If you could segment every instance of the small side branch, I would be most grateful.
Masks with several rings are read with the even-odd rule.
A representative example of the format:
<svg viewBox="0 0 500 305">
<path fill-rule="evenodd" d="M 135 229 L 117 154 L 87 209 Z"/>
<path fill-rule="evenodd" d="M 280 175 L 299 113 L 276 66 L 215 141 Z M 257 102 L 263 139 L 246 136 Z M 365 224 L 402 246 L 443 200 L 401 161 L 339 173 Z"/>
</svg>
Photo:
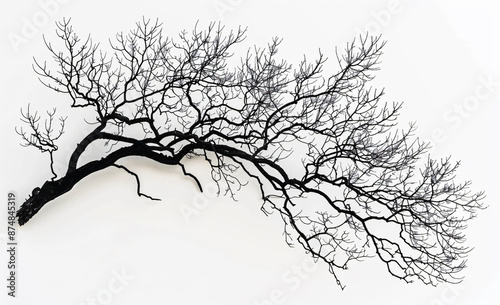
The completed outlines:
<svg viewBox="0 0 500 305">
<path fill-rule="evenodd" d="M 112 165 L 116 167 L 122 169 L 128 173 L 129 174 L 135 177 L 137 184 L 137 195 L 145 197 L 151 200 L 159 201 L 162 199 L 155 198 L 141 192 L 140 188 L 141 190 L 140 180 L 137 174 L 133 172 L 123 165 L 114 164 Z"/>
<path fill-rule="evenodd" d="M 29 132 L 20 127 L 15 128 L 16 133 L 23 139 L 24 143 L 20 143 L 24 147 L 33 146 L 43 153 L 48 152 L 50 156 L 50 169 L 53 176 L 51 179 L 53 181 L 58 177 L 54 169 L 54 162 L 53 153 L 58 150 L 58 146 L 55 143 L 64 133 L 66 117 L 59 117 L 59 130 L 55 132 L 54 126 L 56 110 L 55 108 L 51 111 L 47 111 L 48 116 L 45 120 L 43 124 L 39 123 L 42 117 L 36 112 L 34 113 L 30 112 L 30 108 L 29 104 L 25 113 L 21 108 L 21 114 L 22 116 L 21 121 L 29 127 Z"/>
<path fill-rule="evenodd" d="M 186 171 L 185 166 L 183 164 L 179 163 L 179 165 L 182 169 L 184 175 L 187 176 L 191 177 L 196 183 L 201 193 L 202 191 L 203 193 L 203 189 L 200 182 L 197 177 L 190 173 Z"/>
</svg>

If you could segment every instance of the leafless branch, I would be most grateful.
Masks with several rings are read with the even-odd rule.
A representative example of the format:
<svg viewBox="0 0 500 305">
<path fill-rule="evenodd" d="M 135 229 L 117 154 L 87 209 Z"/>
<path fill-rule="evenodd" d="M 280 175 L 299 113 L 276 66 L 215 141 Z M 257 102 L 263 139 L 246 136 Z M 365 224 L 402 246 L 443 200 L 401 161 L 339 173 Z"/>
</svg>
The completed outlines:
<svg viewBox="0 0 500 305">
<path fill-rule="evenodd" d="M 464 245 L 466 224 L 483 206 L 484 193 L 471 193 L 470 182 L 458 183 L 454 175 L 459 165 L 448 158 L 437 160 L 428 157 L 429 145 L 416 137 L 414 123 L 402 130 L 396 125 L 402 104 L 383 102 L 384 90 L 373 88 L 371 83 L 377 70 L 385 43 L 380 37 L 360 36 L 335 54 L 338 71 L 328 75 L 323 70 L 328 58 L 321 52 L 312 60 L 305 58 L 295 67 L 279 57 L 280 38 L 274 38 L 265 48 L 253 47 L 238 61 L 233 56 L 234 46 L 244 41 L 245 29 L 229 31 L 214 22 L 204 29 L 197 24 L 192 32 L 182 31 L 177 38 L 164 36 L 160 22 L 143 19 L 129 33 L 118 33 L 110 45 L 110 56 L 89 37 L 81 40 L 66 19 L 58 24 L 56 33 L 64 44 L 63 51 L 58 50 L 46 41 L 46 45 L 56 64 L 55 71 L 45 62 L 35 61 L 34 68 L 45 86 L 70 97 L 72 108 L 89 108 L 95 111 L 94 129 L 78 143 L 70 158 L 66 175 L 43 185 L 18 212 L 19 222 L 23 225 L 46 203 L 69 191 L 82 178 L 111 166 L 122 169 L 136 178 L 138 195 L 158 200 L 141 192 L 138 175 L 116 162 L 129 156 L 141 156 L 165 165 L 177 165 L 202 189 L 197 172 L 186 172 L 185 159 L 202 157 L 210 167 L 211 177 L 217 184 L 219 192 L 237 199 L 238 192 L 250 179 L 258 182 L 263 212 L 277 211 L 283 220 L 285 241 L 290 245 L 299 244 L 316 259 L 324 262 L 343 288 L 337 273 L 348 268 L 349 262 L 378 257 L 392 275 L 408 282 L 417 279 L 427 284 L 442 282 L 458 282 L 470 248 Z M 21 118 L 31 131 L 16 129 L 26 145 L 50 153 L 52 169 L 55 141 L 63 134 L 65 118 L 59 120 L 59 131 L 55 131 L 55 110 L 47 113 L 48 117 L 42 125 L 39 114 L 30 112 L 30 106 Z M 103 141 L 108 149 L 101 159 L 83 163 L 80 157 L 95 141 Z"/>
</svg>

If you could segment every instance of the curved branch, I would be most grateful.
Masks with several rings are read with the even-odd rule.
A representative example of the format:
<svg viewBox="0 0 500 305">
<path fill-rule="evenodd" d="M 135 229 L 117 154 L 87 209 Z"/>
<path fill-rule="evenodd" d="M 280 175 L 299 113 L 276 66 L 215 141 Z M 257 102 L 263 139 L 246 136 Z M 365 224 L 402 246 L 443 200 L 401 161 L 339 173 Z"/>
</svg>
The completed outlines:
<svg viewBox="0 0 500 305">
<path fill-rule="evenodd" d="M 145 194 L 141 192 L 141 189 L 140 180 L 137 174 L 133 172 L 123 165 L 113 164 L 113 166 L 124 170 L 125 171 L 129 174 L 135 177 L 137 185 L 137 192 L 138 196 L 142 196 L 152 200 L 159 201 L 162 199 L 155 198 Z"/>
<path fill-rule="evenodd" d="M 224 35 L 222 26 L 211 23 L 206 31 L 182 32 L 177 40 L 163 36 L 160 23 L 144 20 L 127 34 L 119 33 L 111 47 L 114 54 L 113 60 L 108 60 L 89 37 L 81 42 L 67 21 L 63 20 L 58 26 L 57 34 L 64 42 L 65 50 L 61 53 L 45 42 L 60 68 L 55 74 L 46 63 L 35 62 L 35 70 L 48 88 L 70 95 L 72 108 L 91 108 L 95 110 L 96 127 L 78 143 L 70 157 L 66 175 L 57 180 L 53 168 L 53 153 L 57 148 L 54 142 L 62 135 L 53 132 L 52 123 L 55 112 L 48 112 L 48 121 L 40 127 L 38 113 L 22 113 L 22 119 L 32 130 L 15 129 L 27 145 L 49 153 L 53 178 L 34 190 L 18 212 L 19 224 L 24 224 L 46 204 L 67 192 L 83 178 L 111 166 L 124 170 L 136 179 L 138 195 L 154 200 L 158 199 L 142 193 L 139 176 L 116 161 L 129 156 L 141 156 L 162 164 L 180 166 L 184 175 L 193 179 L 201 192 L 202 187 L 197 175 L 186 170 L 182 158 L 205 157 L 220 193 L 221 188 L 234 199 L 238 190 L 245 185 L 240 174 L 257 181 L 263 203 L 261 209 L 266 213 L 264 206 L 277 210 L 285 223 L 285 242 L 291 246 L 295 239 L 312 256 L 325 262 L 340 285 L 336 272 L 345 269 L 350 261 L 376 256 L 393 276 L 406 281 L 416 278 L 427 284 L 443 281 L 455 282 L 460 278 L 455 275 L 465 267 L 465 255 L 471 250 L 463 245 L 465 224 L 483 207 L 484 192 L 470 193 L 470 182 L 456 183 L 454 174 L 458 166 L 451 163 L 449 158 L 441 160 L 423 159 L 429 146 L 415 138 L 413 123 L 405 130 L 397 130 L 396 121 L 402 104 L 382 102 L 384 90 L 372 89 L 371 84 L 385 43 L 378 37 L 362 37 L 347 44 L 343 53 L 336 52 L 339 70 L 328 76 L 322 71 L 327 59 L 320 51 L 316 61 L 308 62 L 305 57 L 295 70 L 277 55 L 281 40 L 276 38 L 265 48 L 252 48 L 235 67 L 229 50 L 244 39 L 244 29 Z M 79 165 L 79 160 L 90 144 L 98 140 L 113 143 L 100 159 Z"/>
</svg>

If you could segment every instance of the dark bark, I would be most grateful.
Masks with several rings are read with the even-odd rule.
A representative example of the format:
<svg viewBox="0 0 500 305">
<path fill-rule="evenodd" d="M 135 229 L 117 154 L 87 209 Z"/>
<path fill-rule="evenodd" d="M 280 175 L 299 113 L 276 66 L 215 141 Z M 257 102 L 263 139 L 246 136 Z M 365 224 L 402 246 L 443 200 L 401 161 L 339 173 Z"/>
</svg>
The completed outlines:
<svg viewBox="0 0 500 305">
<path fill-rule="evenodd" d="M 199 149 L 205 151 L 217 152 L 217 153 L 228 157 L 237 158 L 251 162 L 258 168 L 261 174 L 265 176 L 271 181 L 284 187 L 285 181 L 290 181 L 283 169 L 268 160 L 256 158 L 243 151 L 224 145 L 216 145 L 209 143 L 205 143 L 198 140 L 198 142 L 186 146 L 174 156 L 166 156 L 153 151 L 150 147 L 141 142 L 128 147 L 122 148 L 99 160 L 92 161 L 80 167 L 70 170 L 65 176 L 53 181 L 47 181 L 31 195 L 21 207 L 17 213 L 18 221 L 20 225 L 24 225 L 47 203 L 70 191 L 80 180 L 94 173 L 115 165 L 118 160 L 127 157 L 135 156 L 144 157 L 166 165 L 182 165 L 181 161 L 187 154 L 192 153 Z M 103 134 L 100 133 L 101 127 L 85 138 L 89 142 L 77 148 L 78 154 L 83 153 L 83 149 L 93 140 L 101 138 Z M 263 165 L 267 165 L 278 171 L 282 175 L 281 179 L 271 176 L 264 170 Z M 201 185 L 196 181 L 198 185 L 201 190 Z M 196 177 L 189 175 L 195 179 Z"/>
<path fill-rule="evenodd" d="M 138 151 L 137 147 L 130 147 L 126 148 L 123 148 L 98 161 L 92 161 L 77 169 L 73 169 L 64 176 L 54 181 L 46 181 L 39 190 L 38 192 L 33 192 L 32 196 L 23 204 L 17 213 L 18 221 L 20 225 L 24 225 L 26 223 L 47 203 L 70 191 L 79 181 L 91 174 L 97 172 L 113 165 L 118 160 L 124 157 L 133 155 Z"/>
<path fill-rule="evenodd" d="M 376 256 L 393 276 L 409 282 L 416 278 L 427 284 L 435 284 L 440 281 L 459 282 L 457 275 L 465 266 L 465 257 L 470 249 L 463 245 L 465 224 L 482 208 L 483 192 L 471 193 L 470 182 L 456 183 L 454 175 L 459 163 L 453 165 L 449 158 L 440 160 L 424 159 L 429 146 L 414 137 L 414 124 L 406 130 L 397 130 L 396 121 L 402 103 L 382 103 L 383 90 L 372 89 L 370 85 L 385 43 L 378 37 L 365 38 L 347 45 L 344 54 L 337 54 L 338 72 L 328 76 L 322 76 L 326 59 L 321 53 L 312 63 L 305 59 L 294 69 L 276 55 L 280 40 L 275 38 L 266 49 L 254 49 L 235 68 L 229 68 L 230 48 L 243 40 L 244 30 L 227 33 L 213 24 L 205 31 L 182 32 L 178 41 L 162 37 L 160 25 L 144 21 L 127 35 L 119 34 L 112 48 L 114 61 L 107 60 L 90 40 L 81 43 L 67 22 L 59 23 L 57 32 L 67 48 L 65 53 L 48 47 L 59 66 L 58 74 L 51 72 L 47 65 L 35 62 L 35 69 L 46 86 L 71 98 L 71 108 L 90 108 L 95 110 L 95 128 L 77 144 L 70 157 L 65 176 L 46 181 L 18 210 L 19 223 L 23 225 L 47 203 L 70 191 L 81 179 L 109 167 L 116 167 L 135 177 L 138 196 L 156 199 L 141 192 L 139 175 L 116 162 L 130 156 L 144 157 L 165 165 L 180 166 L 184 174 L 194 180 L 201 192 L 202 187 L 195 173 L 188 172 L 184 165 L 185 158 L 200 157 L 207 162 L 220 192 L 235 198 L 237 191 L 246 183 L 240 180 L 248 177 L 259 184 L 263 212 L 277 211 L 285 223 L 285 240 L 290 246 L 296 241 L 312 256 L 326 263 L 336 278 L 337 271 L 346 269 L 350 261 Z M 27 146 L 32 146 L 51 155 L 51 169 L 57 146 L 55 142 L 62 134 L 65 122 L 61 118 L 61 132 L 55 132 L 51 126 L 55 111 L 50 112 L 43 131 L 38 124 L 40 117 L 27 110 L 22 119 L 33 132 L 18 131 Z M 92 144 L 101 142 L 110 149 L 101 159 L 81 164 L 81 157 Z"/>
</svg>

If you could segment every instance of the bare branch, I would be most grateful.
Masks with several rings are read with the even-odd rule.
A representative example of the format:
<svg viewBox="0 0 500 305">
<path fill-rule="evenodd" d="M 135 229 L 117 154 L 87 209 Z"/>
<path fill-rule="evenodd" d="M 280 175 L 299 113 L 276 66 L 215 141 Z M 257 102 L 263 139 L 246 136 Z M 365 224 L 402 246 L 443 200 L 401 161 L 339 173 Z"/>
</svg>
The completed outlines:
<svg viewBox="0 0 500 305">
<path fill-rule="evenodd" d="M 48 118 L 42 123 L 39 115 L 28 108 L 21 118 L 30 130 L 16 129 L 25 146 L 32 146 L 49 153 L 53 177 L 28 199 L 18 213 L 20 225 L 26 223 L 43 205 L 68 191 L 84 177 L 111 166 L 122 169 L 136 178 L 138 196 L 159 200 L 141 192 L 139 176 L 116 161 L 131 156 L 145 157 L 164 165 L 176 165 L 203 190 L 197 172 L 186 172 L 183 158 L 202 158 L 209 165 L 211 177 L 217 184 L 218 190 L 236 200 L 238 191 L 251 180 L 258 182 L 264 214 L 276 210 L 284 222 L 284 241 L 291 246 L 298 243 L 315 259 L 325 263 L 341 287 L 339 274 L 353 262 L 374 257 L 384 264 L 391 275 L 408 282 L 415 280 L 434 285 L 440 282 L 458 282 L 470 249 L 465 244 L 464 230 L 469 222 L 483 206 L 484 192 L 472 193 L 469 182 L 457 183 L 455 175 L 458 165 L 449 158 L 435 160 L 428 156 L 429 145 L 415 137 L 415 124 L 401 130 L 396 123 L 403 104 L 383 102 L 384 90 L 371 87 L 386 43 L 379 37 L 361 36 L 346 44 L 344 50 L 334 52 L 338 71 L 328 74 L 323 70 L 328 58 L 320 51 L 314 60 L 303 59 L 296 67 L 278 56 L 281 39 L 275 37 L 266 47 L 253 47 L 239 60 L 233 58 L 234 47 L 245 39 L 245 29 L 228 31 L 221 24 L 211 23 L 203 30 L 198 23 L 191 32 L 183 31 L 176 37 L 164 36 L 160 22 L 144 19 L 127 33 L 118 33 L 110 45 L 110 56 L 89 37 L 82 40 L 74 31 L 68 19 L 58 23 L 56 33 L 63 43 L 63 51 L 44 41 L 56 64 L 56 71 L 45 62 L 35 61 L 34 68 L 44 86 L 70 97 L 70 107 L 94 109 L 94 117 L 84 119 L 96 127 L 79 141 L 71 155 L 66 175 L 58 179 L 52 168 L 57 141 L 63 133 L 65 119 L 61 118 L 56 129 L 55 110 L 47 112 Z M 103 142 L 107 149 L 100 159 L 83 163 L 80 158 L 91 145 Z"/>
<path fill-rule="evenodd" d="M 130 170 L 126 167 L 122 165 L 114 164 L 113 165 L 113 166 L 124 170 L 125 171 L 129 174 L 133 176 L 136 180 L 137 186 L 137 192 L 138 196 L 142 196 L 152 200 L 159 201 L 162 199 L 155 198 L 145 194 L 141 192 L 140 187 L 141 189 L 140 180 L 137 174 Z"/>
</svg>

